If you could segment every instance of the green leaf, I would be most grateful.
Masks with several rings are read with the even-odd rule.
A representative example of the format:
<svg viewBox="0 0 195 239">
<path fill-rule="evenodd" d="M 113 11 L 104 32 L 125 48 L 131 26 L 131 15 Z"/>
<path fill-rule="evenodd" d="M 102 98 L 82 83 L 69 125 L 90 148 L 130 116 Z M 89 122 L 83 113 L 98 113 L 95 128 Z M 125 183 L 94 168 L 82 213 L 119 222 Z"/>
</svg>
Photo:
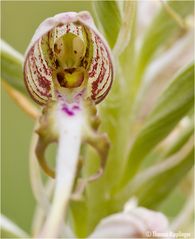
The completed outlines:
<svg viewBox="0 0 195 239">
<path fill-rule="evenodd" d="M 138 195 L 139 199 L 139 204 L 145 207 L 154 208 L 155 208 L 173 191 L 174 187 L 178 185 L 179 182 L 183 179 L 193 166 L 194 164 L 194 149 L 192 149 L 182 161 L 174 167 L 168 170 L 161 173 L 155 177 L 143 184 L 139 191 Z"/>
<path fill-rule="evenodd" d="M 142 47 L 140 51 L 140 59 L 142 66 L 142 67 L 149 63 L 149 62 L 154 55 L 158 49 L 159 47 L 163 47 L 161 46 L 171 40 L 169 39 L 184 31 L 181 27 L 175 20 L 166 10 L 163 6 L 162 6 L 161 10 L 154 20 L 153 23 L 148 30 L 145 36 L 145 38 Z M 193 1 L 168 1 L 167 3 L 171 9 L 173 9 L 181 18 L 185 18 L 188 15 L 193 13 L 193 5 L 194 5 Z"/>
<path fill-rule="evenodd" d="M 120 56 L 121 69 L 121 73 L 122 74 L 118 73 L 106 103 L 110 103 L 111 107 L 102 107 L 100 111 L 101 116 L 102 120 L 102 129 L 107 132 L 111 141 L 112 145 L 115 145 L 115 147 L 111 147 L 107 164 L 107 169 L 105 173 L 106 183 L 101 182 L 103 184 L 112 187 L 116 184 L 112 179 L 116 177 L 120 178 L 123 172 L 121 165 L 121 161 L 125 160 L 128 143 L 129 135 L 126 133 L 129 131 L 130 123 L 129 125 L 130 118 L 130 114 L 131 110 L 130 103 L 129 92 L 131 81 L 133 77 L 134 64 L 133 63 L 135 48 L 134 46 L 135 40 L 136 16 L 137 6 L 136 2 L 127 1 L 123 4 L 125 8 L 122 22 L 122 26 L 123 30 L 118 34 L 122 34 L 122 38 L 124 41 L 124 30 L 130 32 L 130 37 L 126 43 L 127 44 Z M 129 71 L 132 73 L 129 77 Z M 119 169 L 116 171 L 115 169 Z"/>
<path fill-rule="evenodd" d="M 128 156 L 128 160 L 126 166 L 124 174 L 123 183 L 125 184 L 134 176 L 145 157 L 150 153 L 152 149 L 166 137 L 174 128 L 181 119 L 182 117 L 186 115 L 193 106 L 194 98 L 193 86 L 194 72 L 194 67 L 195 66 L 191 65 L 177 76 L 165 90 L 162 94 L 154 109 L 148 118 L 142 130 L 138 134 Z"/>
<path fill-rule="evenodd" d="M 184 127 L 178 126 L 178 131 L 177 129 L 175 130 L 180 132 L 174 132 L 177 134 L 170 142 L 170 138 L 167 143 L 162 144 L 162 146 L 158 147 L 149 154 L 148 155 L 144 160 L 141 166 L 140 170 L 144 169 L 154 164 L 155 163 L 162 161 L 176 153 L 183 147 L 188 140 L 193 134 L 194 130 L 193 120 L 188 118 L 187 121 L 190 120 L 190 122 L 188 122 L 188 125 Z"/>
<path fill-rule="evenodd" d="M 164 200 L 179 182 L 185 177 L 188 172 L 194 165 L 193 154 L 194 149 L 193 144 L 193 137 L 189 137 L 191 138 L 181 148 L 181 149 L 174 154 L 168 157 L 162 161 L 155 164 L 145 169 L 138 173 L 134 179 L 127 184 L 122 190 L 115 195 L 115 207 L 122 205 L 130 198 L 135 195 L 139 200 L 140 204 L 149 207 L 155 207 Z"/>
<path fill-rule="evenodd" d="M 174 38 L 181 36 L 186 32 L 178 23 L 168 12 L 165 7 L 162 6 L 159 12 L 152 22 L 152 23 L 146 33 L 141 47 L 140 49 L 140 53 L 138 57 L 136 71 L 136 75 L 134 83 L 132 86 L 132 90 L 135 97 L 138 89 L 143 78 L 144 73 L 147 66 L 150 62 L 157 52 L 168 44 L 169 44 L 169 48 L 171 42 L 175 43 Z M 167 1 L 168 6 L 179 15 L 183 19 L 189 15 L 193 13 L 194 5 L 194 1 Z"/>
<path fill-rule="evenodd" d="M 117 1 L 93 1 L 93 11 L 94 15 L 96 18 L 100 28 L 100 30 L 102 30 L 109 43 L 111 48 L 113 48 L 115 44 L 120 28 L 121 22 L 121 17 Z"/>
<path fill-rule="evenodd" d="M 1 238 L 29 238 L 29 237 L 26 232 L 25 232 L 20 228 L 13 222 L 3 215 L 1 215 L 0 218 L 1 235 Z"/>
<path fill-rule="evenodd" d="M 136 54 L 135 47 L 136 36 L 137 16 L 137 2 L 133 1 L 126 1 L 124 6 L 127 10 L 124 10 L 124 18 L 122 24 L 124 31 L 119 32 L 119 35 L 123 33 L 123 37 L 119 43 L 120 46 L 127 42 L 128 43 L 120 54 L 119 59 L 121 67 L 121 73 L 120 78 L 124 77 L 124 83 L 125 87 L 124 87 L 127 92 L 127 95 L 125 95 L 126 101 L 128 105 L 127 107 L 129 108 L 130 103 L 127 99 L 126 97 L 130 97 L 128 98 L 131 99 L 130 90 L 131 92 L 131 84 L 135 76 L 135 52 Z M 128 38 L 128 34 L 130 35 L 129 40 Z"/>
<path fill-rule="evenodd" d="M 71 207 L 70 216 L 72 228 L 73 228 L 75 233 L 78 237 L 82 237 L 82 238 L 86 237 L 87 233 L 87 223 L 88 207 L 86 203 L 86 201 L 72 201 L 70 204 Z"/>
<path fill-rule="evenodd" d="M 185 127 L 185 131 L 181 133 L 173 144 L 171 144 L 169 148 L 164 152 L 163 157 L 164 158 L 168 157 L 172 155 L 178 151 L 187 141 L 192 135 L 194 131 L 193 121 L 192 123 L 191 121 L 191 123 L 186 129 Z"/>
<path fill-rule="evenodd" d="M 1 79 L 5 80 L 8 83 L 14 88 L 23 93 L 27 94 L 24 84 L 23 77 L 23 72 L 22 68 L 23 60 L 23 56 L 9 45 L 5 42 L 6 41 L 1 40 Z"/>
</svg>

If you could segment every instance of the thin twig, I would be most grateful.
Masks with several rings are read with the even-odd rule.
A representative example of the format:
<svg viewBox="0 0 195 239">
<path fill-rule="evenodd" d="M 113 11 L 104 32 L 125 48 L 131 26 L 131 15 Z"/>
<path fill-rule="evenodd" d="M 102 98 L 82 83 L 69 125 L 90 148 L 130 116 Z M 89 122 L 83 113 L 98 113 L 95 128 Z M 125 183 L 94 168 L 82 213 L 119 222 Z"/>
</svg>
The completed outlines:
<svg viewBox="0 0 195 239">
<path fill-rule="evenodd" d="M 23 95 L 18 91 L 16 90 L 11 86 L 3 80 L 2 79 L 2 84 L 4 88 L 8 94 L 21 109 L 26 113 L 33 119 L 35 120 L 38 117 L 39 113 L 37 108 Z"/>
</svg>

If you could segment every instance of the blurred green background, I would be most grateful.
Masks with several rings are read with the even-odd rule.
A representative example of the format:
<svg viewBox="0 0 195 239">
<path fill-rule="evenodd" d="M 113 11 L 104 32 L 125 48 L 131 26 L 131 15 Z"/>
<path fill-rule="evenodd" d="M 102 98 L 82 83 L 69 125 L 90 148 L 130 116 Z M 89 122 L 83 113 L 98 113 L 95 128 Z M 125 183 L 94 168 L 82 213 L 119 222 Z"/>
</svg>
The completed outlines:
<svg viewBox="0 0 195 239">
<path fill-rule="evenodd" d="M 2 150 L 1 175 L 2 195 L 2 199 L 1 203 L 2 213 L 12 220 L 16 222 L 16 224 L 21 225 L 24 230 L 29 231 L 35 205 L 35 201 L 32 194 L 29 176 L 29 169 L 28 154 L 32 131 L 34 123 L 29 117 L 16 106 L 12 99 L 11 100 L 2 88 L 1 101 L 1 111 L 2 115 L 1 119 L 2 133 L 2 142 L 1 146 Z M 78 11 L 87 10 L 91 12 L 91 2 L 87 1 L 52 1 L 35 2 L 28 1 L 24 2 L 20 1 L 12 1 L 14 2 L 3 1 L 1 4 L 1 37 L 17 50 L 23 54 L 37 27 L 46 18 L 61 12 L 72 11 Z"/>
</svg>

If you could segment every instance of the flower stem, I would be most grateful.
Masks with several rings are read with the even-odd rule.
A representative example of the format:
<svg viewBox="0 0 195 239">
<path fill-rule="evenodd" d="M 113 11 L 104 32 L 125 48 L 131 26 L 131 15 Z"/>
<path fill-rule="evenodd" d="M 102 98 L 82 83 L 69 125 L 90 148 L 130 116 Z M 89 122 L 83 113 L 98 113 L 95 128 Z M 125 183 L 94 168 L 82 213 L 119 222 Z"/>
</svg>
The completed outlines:
<svg viewBox="0 0 195 239">
<path fill-rule="evenodd" d="M 84 118 L 81 110 L 77 110 L 77 111 L 70 115 L 65 111 L 58 107 L 56 113 L 56 124 L 59 129 L 59 136 L 56 169 L 56 184 L 53 201 L 50 211 L 43 227 L 39 236 L 42 237 L 49 237 L 54 238 L 58 236 L 63 219 L 66 215 L 68 203 L 71 196 L 73 186 L 75 178 L 79 156 L 80 147 L 81 143 L 82 133 L 83 120 Z M 58 106 L 62 107 L 60 104 Z"/>
</svg>

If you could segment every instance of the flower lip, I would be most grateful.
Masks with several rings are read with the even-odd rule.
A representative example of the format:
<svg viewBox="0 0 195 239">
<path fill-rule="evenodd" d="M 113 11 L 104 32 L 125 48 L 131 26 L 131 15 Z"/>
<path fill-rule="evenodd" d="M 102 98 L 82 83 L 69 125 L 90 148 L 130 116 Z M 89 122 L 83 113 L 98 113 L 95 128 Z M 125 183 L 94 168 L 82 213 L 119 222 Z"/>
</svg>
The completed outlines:
<svg viewBox="0 0 195 239">
<path fill-rule="evenodd" d="M 26 86 L 30 94 L 35 101 L 40 104 L 45 104 L 49 98 L 56 101 L 56 91 L 60 92 L 60 94 L 68 94 L 62 89 L 67 88 L 67 89 L 80 88 L 74 93 L 78 95 L 78 90 L 82 90 L 82 85 L 87 87 L 86 91 L 85 98 L 91 98 L 96 104 L 103 100 L 111 88 L 114 73 L 113 69 L 112 56 L 109 47 L 104 39 L 95 27 L 93 20 L 88 12 L 82 12 L 78 13 L 74 12 L 56 14 L 53 18 L 49 18 L 42 22 L 36 31 L 27 50 L 24 65 L 24 76 Z M 87 78 L 88 84 L 84 84 Z M 64 31 L 64 34 L 60 33 Z"/>
</svg>

